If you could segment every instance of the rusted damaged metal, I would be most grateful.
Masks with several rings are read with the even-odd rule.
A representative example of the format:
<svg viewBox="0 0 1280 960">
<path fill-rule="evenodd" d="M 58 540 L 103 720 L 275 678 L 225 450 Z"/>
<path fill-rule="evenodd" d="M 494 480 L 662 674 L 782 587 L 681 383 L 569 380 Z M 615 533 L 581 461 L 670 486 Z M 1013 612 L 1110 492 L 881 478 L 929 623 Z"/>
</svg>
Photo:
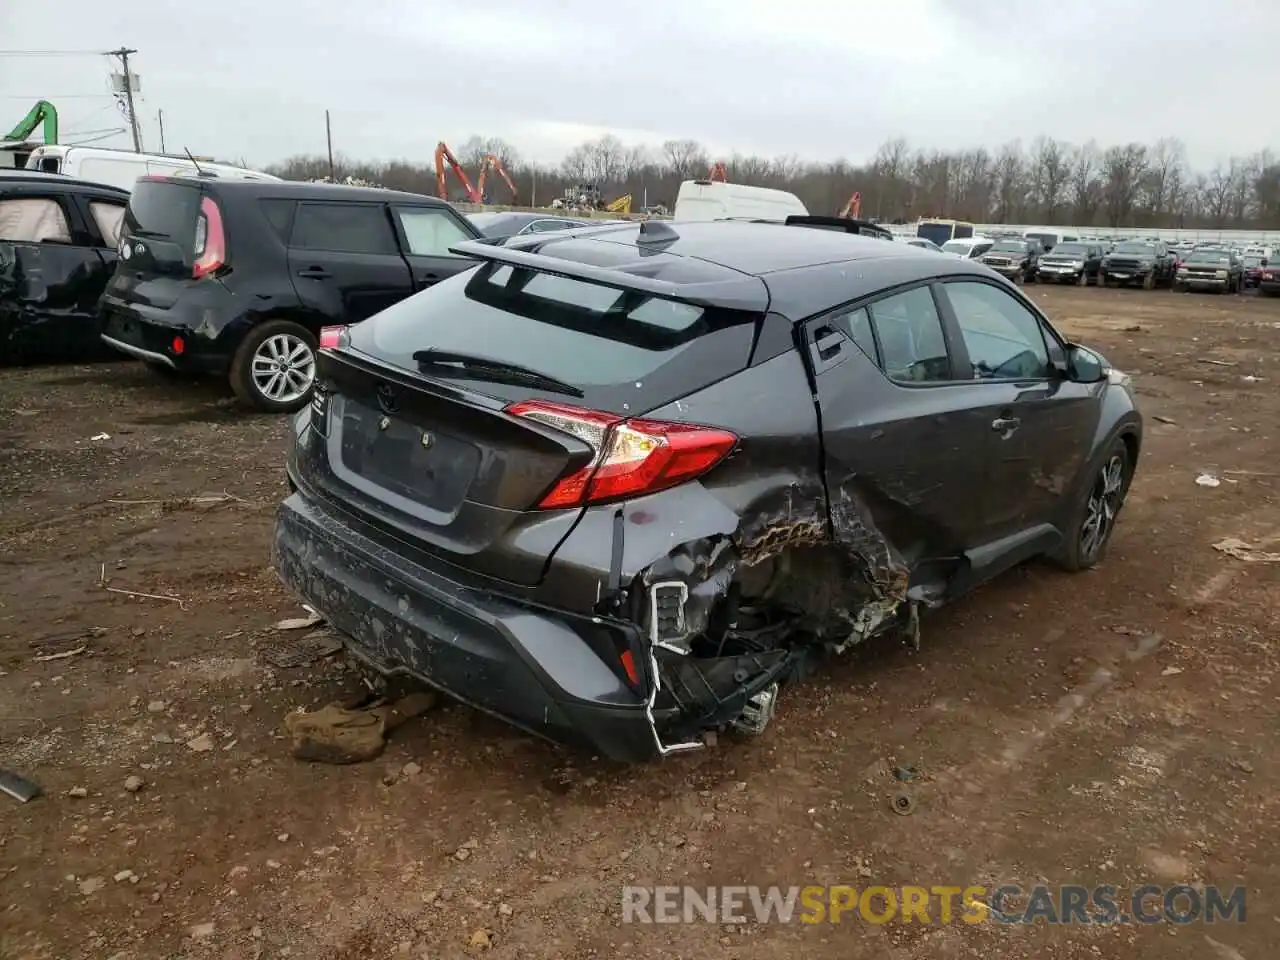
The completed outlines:
<svg viewBox="0 0 1280 960">
<path fill-rule="evenodd" d="M 693 747 L 698 726 L 729 724 L 747 733 L 760 733 L 773 716 L 779 683 L 803 674 L 802 663 L 823 647 L 838 653 L 896 622 L 905 602 L 908 624 L 915 624 L 915 605 L 907 602 L 908 570 L 900 555 L 878 531 L 868 511 L 849 490 L 838 490 L 830 503 L 821 484 L 797 482 L 755 503 L 738 531 L 683 543 L 642 571 L 631 591 L 646 598 L 640 610 L 651 643 L 654 696 L 650 705 L 656 743 L 662 753 L 670 750 L 658 729 L 666 715 L 671 729 L 690 741 L 677 748 Z"/>
</svg>

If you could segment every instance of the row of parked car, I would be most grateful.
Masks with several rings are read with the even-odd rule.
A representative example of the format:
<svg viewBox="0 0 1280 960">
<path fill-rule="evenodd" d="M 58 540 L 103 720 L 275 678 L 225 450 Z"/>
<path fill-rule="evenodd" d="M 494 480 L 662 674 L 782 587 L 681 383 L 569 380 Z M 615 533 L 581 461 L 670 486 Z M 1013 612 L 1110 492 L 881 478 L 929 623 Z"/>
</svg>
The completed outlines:
<svg viewBox="0 0 1280 960">
<path fill-rule="evenodd" d="M 1029 236 L 979 237 L 948 241 L 940 247 L 919 238 L 907 237 L 904 242 L 933 248 L 944 254 L 977 260 L 1015 282 L 1068 283 L 1076 285 L 1166 287 L 1181 291 L 1209 290 L 1221 293 L 1236 293 L 1255 287 L 1264 295 L 1280 295 L 1280 263 L 1275 263 L 1276 252 L 1269 248 L 1239 248 L 1210 243 L 1172 245 L 1160 240 L 1138 239 L 1105 240 L 1080 239 L 1052 242 Z"/>
</svg>

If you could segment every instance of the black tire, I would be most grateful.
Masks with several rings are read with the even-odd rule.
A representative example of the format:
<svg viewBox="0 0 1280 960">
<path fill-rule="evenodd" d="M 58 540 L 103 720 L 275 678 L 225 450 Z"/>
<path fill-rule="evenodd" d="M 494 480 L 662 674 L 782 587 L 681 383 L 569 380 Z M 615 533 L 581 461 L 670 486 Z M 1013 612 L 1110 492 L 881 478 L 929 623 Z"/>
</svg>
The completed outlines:
<svg viewBox="0 0 1280 960">
<path fill-rule="evenodd" d="M 1091 464 L 1066 531 L 1064 542 L 1052 559 L 1065 570 L 1075 572 L 1091 568 L 1103 559 L 1115 525 L 1128 493 L 1133 468 L 1127 445 L 1118 437 Z M 1085 525 L 1101 522 L 1102 527 L 1091 532 Z"/>
<path fill-rule="evenodd" d="M 1188 285 L 1174 282 L 1173 291 L 1179 292 L 1185 294 L 1189 293 L 1189 289 Z"/>
<path fill-rule="evenodd" d="M 1083 287 L 1088 285 L 1088 279 L 1087 272 L 1082 270 L 1076 281 L 1077 285 Z"/>
<path fill-rule="evenodd" d="M 1104 288 L 1110 288 L 1110 279 L 1104 274 L 1099 273 L 1097 285 Z"/>
<path fill-rule="evenodd" d="M 318 347 L 316 337 L 304 327 L 287 320 L 271 320 L 253 327 L 241 342 L 232 361 L 229 376 L 230 385 L 240 401 L 254 409 L 271 413 L 289 413 L 300 409 L 311 400 L 311 387 L 309 381 L 304 392 L 296 396 L 289 394 L 277 399 L 265 392 L 263 385 L 255 375 L 255 357 L 268 341 L 275 343 L 292 343 L 305 346 L 309 352 L 305 359 L 310 364 L 307 369 L 301 361 L 291 365 L 290 371 L 308 371 L 308 381 L 314 378 L 315 355 Z"/>
<path fill-rule="evenodd" d="M 1154 273 L 1148 273 L 1143 277 L 1142 284 L 1142 288 L 1145 290 L 1151 290 L 1155 288 L 1156 284 L 1155 280 L 1156 280 Z"/>
</svg>

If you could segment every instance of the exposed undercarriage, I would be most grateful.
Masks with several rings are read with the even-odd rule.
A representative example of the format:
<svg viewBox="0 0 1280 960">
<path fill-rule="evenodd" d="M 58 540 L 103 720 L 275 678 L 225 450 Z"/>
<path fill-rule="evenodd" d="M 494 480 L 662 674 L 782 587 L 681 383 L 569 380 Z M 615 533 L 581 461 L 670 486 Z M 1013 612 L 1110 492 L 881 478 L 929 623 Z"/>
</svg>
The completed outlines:
<svg viewBox="0 0 1280 960">
<path fill-rule="evenodd" d="M 644 625 L 650 642 L 651 723 L 660 753 L 701 747 L 705 730 L 728 728 L 752 735 L 763 731 L 772 717 L 781 686 L 809 675 L 819 660 L 888 630 L 901 629 L 914 642 L 917 635 L 917 604 L 907 599 L 907 568 L 853 500 L 843 501 L 830 520 L 815 511 L 813 499 L 797 510 L 801 498 L 792 489 L 779 509 L 765 511 L 736 535 L 685 544 L 644 571 L 631 595 L 638 621 Z"/>
</svg>

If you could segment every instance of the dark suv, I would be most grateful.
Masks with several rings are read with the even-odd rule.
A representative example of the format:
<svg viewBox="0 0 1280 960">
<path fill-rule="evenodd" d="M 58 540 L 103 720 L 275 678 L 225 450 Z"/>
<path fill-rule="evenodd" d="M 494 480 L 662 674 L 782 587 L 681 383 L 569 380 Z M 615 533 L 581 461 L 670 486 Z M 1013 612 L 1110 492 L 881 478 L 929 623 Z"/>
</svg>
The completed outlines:
<svg viewBox="0 0 1280 960">
<path fill-rule="evenodd" d="M 324 184 L 153 177 L 140 179 L 130 199 L 120 246 L 121 264 L 101 301 L 105 342 L 165 372 L 211 373 L 228 377 L 238 397 L 261 411 L 295 411 L 309 401 L 315 372 L 315 352 L 323 327 L 357 322 L 441 280 L 475 266 L 475 261 L 449 252 L 452 245 L 481 236 L 475 228 L 443 200 L 387 190 Z"/>
<path fill-rule="evenodd" d="M 502 247 L 470 242 L 456 249 L 485 263 L 344 332 L 319 357 L 315 400 L 292 425 L 287 465 L 292 491 L 278 512 L 272 560 L 284 583 L 328 619 L 355 658 L 384 674 L 408 674 L 536 733 L 630 760 L 697 746 L 708 727 L 758 732 L 770 721 L 782 682 L 805 675 L 816 660 L 888 630 L 917 637 L 918 616 L 1030 557 L 1048 555 L 1075 571 L 1101 558 L 1137 463 L 1142 429 L 1128 377 L 1058 334 L 1032 301 L 981 265 L 843 231 L 740 221 L 684 223 L 649 222 L 574 235 L 550 234 Z"/>
<path fill-rule="evenodd" d="M 119 229 L 129 197 L 128 191 L 62 176 L 31 171 L 0 170 L 0 365 L 45 362 L 71 362 L 119 358 L 100 341 L 97 303 L 115 268 Z"/>
<path fill-rule="evenodd" d="M 1019 238 L 998 239 L 981 258 L 981 262 L 1007 278 L 1016 282 L 1035 282 L 1043 248 L 1039 240 Z"/>
<path fill-rule="evenodd" d="M 1177 260 L 1162 241 L 1124 240 L 1119 242 L 1104 256 L 1100 265 L 1099 282 L 1101 286 L 1140 284 L 1145 289 L 1151 289 L 1162 284 L 1173 286 Z"/>
<path fill-rule="evenodd" d="M 1038 280 L 1043 283 L 1073 283 L 1082 286 L 1097 282 L 1104 249 L 1100 245 L 1085 241 L 1064 241 L 1042 256 L 1039 263 Z"/>
</svg>

